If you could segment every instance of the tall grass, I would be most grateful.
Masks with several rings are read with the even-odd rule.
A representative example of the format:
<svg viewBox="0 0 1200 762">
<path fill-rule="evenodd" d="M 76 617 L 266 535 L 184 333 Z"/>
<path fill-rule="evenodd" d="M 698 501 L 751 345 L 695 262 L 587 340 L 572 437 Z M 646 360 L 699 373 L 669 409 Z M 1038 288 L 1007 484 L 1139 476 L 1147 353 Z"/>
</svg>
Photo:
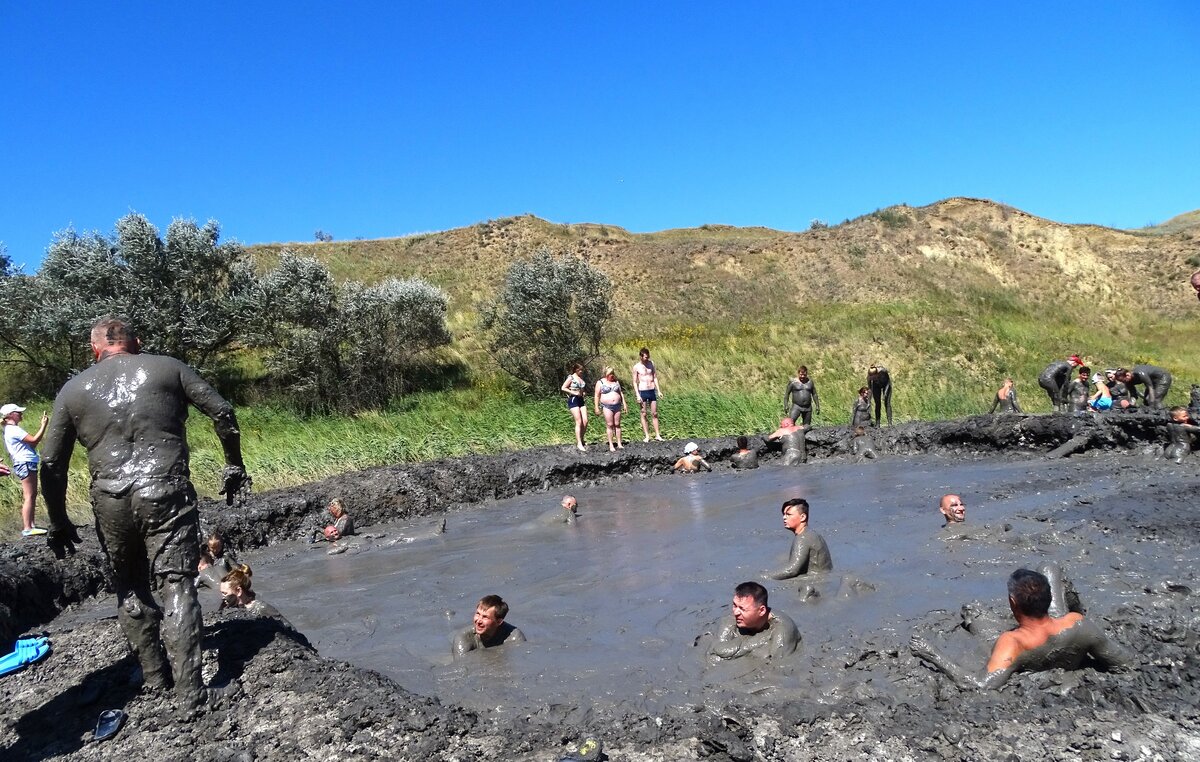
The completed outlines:
<svg viewBox="0 0 1200 762">
<path fill-rule="evenodd" d="M 1200 321 L 1159 323 L 1144 315 L 1110 314 L 1097 319 L 1085 305 L 1063 302 L 1044 312 L 1021 305 L 1005 292 L 962 293 L 958 300 L 863 305 L 819 304 L 771 322 L 683 323 L 621 338 L 608 346 L 601 363 L 614 365 L 626 386 L 630 412 L 622 420 L 625 440 L 641 440 L 636 395 L 627 387 L 639 347 L 649 346 L 662 378 L 665 397 L 659 408 L 664 436 L 678 439 L 769 431 L 776 426 L 784 408 L 783 390 L 798 365 L 806 364 L 819 390 L 823 414 L 814 421 L 819 426 L 846 424 L 857 391 L 871 362 L 886 364 L 893 374 L 896 420 L 949 418 L 985 412 L 1004 376 L 1015 378 L 1023 408 L 1032 412 L 1049 412 L 1050 405 L 1035 380 L 1048 361 L 1075 352 L 1090 358 L 1096 368 L 1147 361 L 1170 368 L 1177 378 L 1168 403 L 1185 402 L 1189 383 L 1200 379 L 1200 359 L 1189 349 L 1200 344 Z M 245 460 L 258 490 L 292 486 L 354 469 L 477 453 L 496 453 L 537 445 L 573 445 L 572 419 L 561 400 L 530 399 L 489 368 L 482 351 L 466 343 L 457 346 L 469 366 L 479 369 L 468 387 L 410 395 L 393 408 L 369 413 L 305 418 L 274 405 L 257 405 L 238 409 Z M 195 414 L 188 423 L 193 478 L 201 494 L 215 496 L 223 461 L 210 422 Z M 13 538 L 19 531 L 20 486 L 13 478 L 0 479 L 0 537 Z M 91 521 L 87 501 L 88 474 L 79 447 L 72 462 L 68 500 L 77 522 Z M 603 419 L 592 415 L 587 437 L 594 453 L 604 448 Z M 34 401 L 27 417 L 32 421 L 47 403 Z M 44 521 L 44 507 L 39 498 L 38 519 Z"/>
</svg>

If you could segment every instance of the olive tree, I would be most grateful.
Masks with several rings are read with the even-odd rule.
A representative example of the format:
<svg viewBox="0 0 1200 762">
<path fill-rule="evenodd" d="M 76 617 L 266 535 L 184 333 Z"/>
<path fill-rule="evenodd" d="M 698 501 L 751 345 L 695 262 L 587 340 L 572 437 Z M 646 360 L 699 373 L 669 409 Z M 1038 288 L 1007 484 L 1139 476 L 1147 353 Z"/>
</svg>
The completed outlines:
<svg viewBox="0 0 1200 762">
<path fill-rule="evenodd" d="M 548 392 L 558 389 L 562 379 L 573 362 L 591 363 L 599 356 L 604 327 L 612 315 L 611 284 L 607 276 L 577 256 L 564 255 L 556 258 L 545 248 L 526 260 L 515 262 L 507 272 L 503 286 L 494 301 L 481 308 L 481 325 L 489 334 L 488 348 L 499 367 L 535 391 Z"/>
</svg>

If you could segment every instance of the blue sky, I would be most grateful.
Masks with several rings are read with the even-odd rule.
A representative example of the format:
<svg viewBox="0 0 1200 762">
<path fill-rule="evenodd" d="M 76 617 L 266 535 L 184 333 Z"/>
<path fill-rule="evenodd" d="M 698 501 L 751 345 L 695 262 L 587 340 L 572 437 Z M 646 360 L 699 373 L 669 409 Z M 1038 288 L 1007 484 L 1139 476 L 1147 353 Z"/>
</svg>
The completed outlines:
<svg viewBox="0 0 1200 762">
<path fill-rule="evenodd" d="M 57 229 L 110 231 L 119 216 L 138 210 L 163 229 L 173 217 L 220 220 L 225 237 L 248 242 L 310 240 L 319 228 L 340 240 L 438 230 L 526 212 L 559 222 L 604 222 L 642 231 L 716 223 L 804 230 L 815 217 L 833 223 L 895 203 L 924 204 L 959 194 L 994 199 L 1055 220 L 1137 228 L 1200 207 L 1200 4 L 1191 2 L 937 3 L 581 3 L 220 2 L 22 3 L 0 0 L 0 236 L 14 261 L 34 270 Z"/>
</svg>

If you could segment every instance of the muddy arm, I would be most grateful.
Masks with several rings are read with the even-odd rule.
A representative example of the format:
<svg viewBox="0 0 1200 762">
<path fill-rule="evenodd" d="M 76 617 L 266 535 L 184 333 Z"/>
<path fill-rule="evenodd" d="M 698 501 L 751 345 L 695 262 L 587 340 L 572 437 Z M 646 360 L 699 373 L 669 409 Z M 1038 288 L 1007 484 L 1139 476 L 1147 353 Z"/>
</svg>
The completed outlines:
<svg viewBox="0 0 1200 762">
<path fill-rule="evenodd" d="M 936 650 L 919 635 L 913 635 L 910 642 L 910 649 L 914 656 L 946 675 L 959 689 L 991 690 L 999 688 L 1006 683 L 1014 671 L 1013 667 L 997 670 L 981 677 L 960 666 Z"/>
<path fill-rule="evenodd" d="M 1012 388 L 1009 393 L 1009 397 L 1013 411 L 1017 413 L 1021 413 L 1023 412 L 1020 408 L 1017 396 L 1016 388 Z"/>
<path fill-rule="evenodd" d="M 1110 670 L 1128 668 L 1136 663 L 1135 655 L 1112 639 L 1105 635 L 1099 627 L 1089 620 L 1085 619 L 1075 626 L 1083 629 L 1081 634 L 1088 639 L 1088 653 L 1102 668 Z"/>
<path fill-rule="evenodd" d="M 809 559 L 810 547 L 805 543 L 794 543 L 791 551 L 791 555 L 787 566 L 779 570 L 766 574 L 769 578 L 777 580 L 790 579 L 801 575 L 803 569 L 806 568 Z"/>
<path fill-rule="evenodd" d="M 727 623 L 720 630 L 710 651 L 711 656 L 721 659 L 731 659 L 742 655 L 741 642 L 741 637 L 736 628 L 736 624 Z"/>
<path fill-rule="evenodd" d="M 988 412 L 989 415 L 994 414 L 996 409 L 999 405 L 1001 400 L 998 394 L 994 396 L 991 408 Z"/>
</svg>

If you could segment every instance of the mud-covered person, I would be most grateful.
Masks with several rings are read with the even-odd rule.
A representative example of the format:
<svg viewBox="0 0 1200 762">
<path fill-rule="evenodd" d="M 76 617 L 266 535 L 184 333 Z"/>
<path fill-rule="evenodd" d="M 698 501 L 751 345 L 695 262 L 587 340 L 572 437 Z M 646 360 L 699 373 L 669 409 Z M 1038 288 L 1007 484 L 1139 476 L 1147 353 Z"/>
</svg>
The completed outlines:
<svg viewBox="0 0 1200 762">
<path fill-rule="evenodd" d="M 1170 409 L 1168 427 L 1170 440 L 1164 450 L 1164 457 L 1176 463 L 1181 463 L 1184 457 L 1194 450 L 1195 436 L 1200 433 L 1200 429 L 1190 417 L 1188 409 L 1182 406 L 1175 406 Z"/>
<path fill-rule="evenodd" d="M 1084 365 L 1077 369 L 1076 376 L 1067 386 L 1067 398 L 1070 411 L 1074 413 L 1085 412 L 1089 410 L 1090 377 L 1091 371 L 1088 366 Z"/>
<path fill-rule="evenodd" d="M 479 601 L 473 617 L 472 625 L 461 632 L 454 639 L 452 645 L 453 655 L 457 657 L 474 650 L 481 650 L 495 647 L 510 643 L 526 642 L 525 637 L 521 630 L 505 621 L 510 609 L 508 605 L 499 595 L 487 595 Z"/>
<path fill-rule="evenodd" d="M 1122 411 L 1134 409 L 1136 400 L 1129 385 L 1132 381 L 1132 375 L 1125 367 L 1106 371 L 1106 380 L 1112 401 L 1112 409 Z"/>
<path fill-rule="evenodd" d="M 199 551 L 198 575 L 196 581 L 197 587 L 218 589 L 222 578 L 235 567 L 237 561 L 232 551 L 226 550 L 223 540 L 218 533 L 213 532 L 200 546 Z"/>
<path fill-rule="evenodd" d="M 1053 583 L 1045 573 L 1019 568 L 1008 579 L 1008 602 L 1017 626 L 997 638 L 982 676 L 956 664 L 932 647 L 919 635 L 913 635 L 910 645 L 913 654 L 948 676 L 959 688 L 996 689 L 1003 685 L 1017 672 L 1078 669 L 1089 661 L 1102 668 L 1121 668 L 1133 662 L 1132 655 L 1105 635 L 1102 629 L 1076 612 L 1070 611 L 1058 617 L 1051 612 L 1065 611 L 1062 601 L 1065 597 L 1060 574 Z"/>
<path fill-rule="evenodd" d="M 577 522 L 577 509 L 578 503 L 576 498 L 571 495 L 566 495 L 561 499 L 560 507 L 547 512 L 538 518 L 538 523 L 550 525 L 558 525 L 562 524 L 573 525 Z"/>
<path fill-rule="evenodd" d="M 779 428 L 766 436 L 767 442 L 779 442 L 783 448 L 784 454 L 783 461 L 785 465 L 791 466 L 805 463 L 807 459 L 806 443 L 806 429 L 795 425 L 794 420 L 790 418 L 783 418 L 780 422 Z"/>
<path fill-rule="evenodd" d="M 850 426 L 853 430 L 861 427 L 868 427 L 872 425 L 871 413 L 870 390 L 868 386 L 863 386 L 858 389 L 857 396 L 852 406 L 851 415 Z"/>
<path fill-rule="evenodd" d="M 881 414 L 881 407 L 886 409 L 886 418 L 889 426 L 893 424 L 892 407 L 892 381 L 889 370 L 881 365 L 873 364 L 868 368 L 867 383 L 874 402 L 874 421 L 876 426 L 880 426 Z"/>
<path fill-rule="evenodd" d="M 781 509 L 784 528 L 794 534 L 786 566 L 767 573 L 767 577 L 777 580 L 790 579 L 812 573 L 832 571 L 833 567 L 830 551 L 824 538 L 809 526 L 809 504 L 805 498 L 792 498 L 783 503 Z"/>
<path fill-rule="evenodd" d="M 966 509 L 965 503 L 959 495 L 955 494 L 944 494 L 939 501 L 939 512 L 943 522 L 942 529 L 965 523 Z"/>
<path fill-rule="evenodd" d="M 89 341 L 97 363 L 69 380 L 58 393 L 42 448 L 41 485 L 50 520 L 48 543 L 58 557 L 73 552 L 80 539 L 65 510 L 69 460 L 77 439 L 87 449 L 95 527 L 112 566 L 120 625 L 141 665 L 145 687 L 154 689 L 171 687 L 191 706 L 203 703 L 201 671 L 201 613 L 194 582 L 198 567 L 199 521 L 196 495 L 191 483 L 185 424 L 190 403 L 211 418 L 227 462 L 221 479 L 228 504 L 250 486 L 240 451 L 240 435 L 233 407 L 192 369 L 174 358 L 143 353 L 135 330 L 122 319 L 106 315 L 94 324 Z"/>
<path fill-rule="evenodd" d="M 802 639 L 792 618 L 769 608 L 768 591 L 760 583 L 749 581 L 738 584 L 733 594 L 731 614 L 720 622 L 716 636 L 709 652 L 713 660 L 726 660 L 752 655 L 762 658 L 776 658 L 789 655 L 795 652 Z"/>
<path fill-rule="evenodd" d="M 865 427 L 860 425 L 854 428 L 851 449 L 852 454 L 861 460 L 877 458 L 877 454 L 874 440 Z"/>
<path fill-rule="evenodd" d="M 335 498 L 330 503 L 327 509 L 334 520 L 332 524 L 327 525 L 321 530 L 313 534 L 312 540 L 334 542 L 344 537 L 355 534 L 355 526 L 353 518 L 346 508 L 344 501 L 340 498 Z"/>
<path fill-rule="evenodd" d="M 695 473 L 702 470 L 707 471 L 712 471 L 711 467 L 704 459 L 698 445 L 694 442 L 688 442 L 684 448 L 684 455 L 673 464 L 672 470 L 683 473 Z"/>
<path fill-rule="evenodd" d="M 738 451 L 730 457 L 730 463 L 732 468 L 737 469 L 755 469 L 759 467 L 758 454 L 756 450 L 749 449 L 749 441 L 746 436 L 742 435 L 736 439 Z"/>
<path fill-rule="evenodd" d="M 656 366 L 650 358 L 650 350 L 644 347 L 639 350 L 639 361 L 631 367 L 633 384 L 638 394 L 641 424 L 644 434 L 644 441 L 649 443 L 650 437 L 647 416 L 648 411 L 653 423 L 655 441 L 663 441 L 661 436 L 658 409 L 658 403 L 663 397 L 661 382 Z"/>
<path fill-rule="evenodd" d="M 1043 370 L 1038 379 L 1039 386 L 1045 390 L 1051 402 L 1052 409 L 1057 412 L 1064 412 L 1068 410 L 1067 394 L 1069 385 L 1072 379 L 1072 369 L 1084 364 L 1081 358 L 1077 355 L 1071 355 L 1069 358 L 1052 362 Z"/>
<path fill-rule="evenodd" d="M 290 628 L 291 624 L 275 607 L 258 598 L 257 594 L 252 588 L 252 570 L 247 564 L 238 564 L 221 579 L 220 590 L 222 598 L 220 609 L 236 608 L 245 610 L 257 616 L 277 619 Z"/>
<path fill-rule="evenodd" d="M 1164 368 L 1158 366 L 1146 364 L 1140 364 L 1133 367 L 1130 373 L 1132 380 L 1130 386 L 1135 389 L 1138 384 L 1143 387 L 1142 398 L 1147 409 L 1158 409 L 1162 408 L 1173 382 L 1172 374 Z"/>
<path fill-rule="evenodd" d="M 785 391 L 784 404 L 784 415 L 795 421 L 801 421 L 805 427 L 810 427 L 813 414 L 820 415 L 820 404 L 815 382 L 808 376 L 808 370 L 806 366 L 800 366 L 797 370 L 796 378 L 790 380 L 789 384 Z"/>
<path fill-rule="evenodd" d="M 1011 377 L 1007 377 L 995 394 L 989 414 L 995 414 L 998 407 L 1001 414 L 1012 413 L 1021 413 L 1014 382 Z"/>
</svg>

